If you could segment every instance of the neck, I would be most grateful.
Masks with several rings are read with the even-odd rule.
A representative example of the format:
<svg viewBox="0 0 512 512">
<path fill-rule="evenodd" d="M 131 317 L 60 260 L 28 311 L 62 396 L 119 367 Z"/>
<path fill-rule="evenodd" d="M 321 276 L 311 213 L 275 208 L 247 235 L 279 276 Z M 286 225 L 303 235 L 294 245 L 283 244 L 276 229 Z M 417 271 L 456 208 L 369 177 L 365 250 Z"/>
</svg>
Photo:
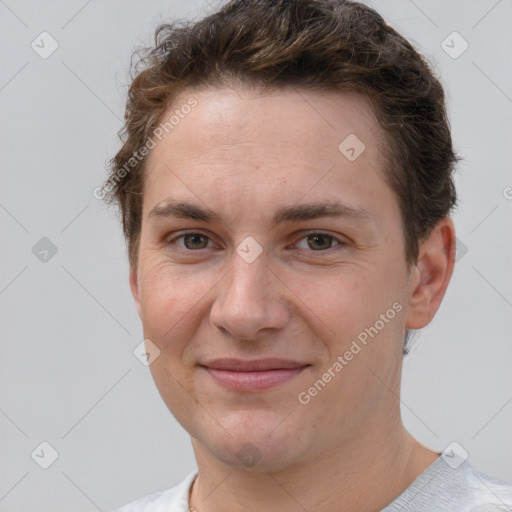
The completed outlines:
<svg viewBox="0 0 512 512">
<path fill-rule="evenodd" d="M 221 463 L 202 447 L 197 440 L 193 441 L 199 471 L 190 496 L 191 509 L 200 512 L 214 512 L 221 510 L 228 512 L 312 510 L 323 512 L 335 510 L 349 510 L 353 512 L 373 512 L 384 508 L 406 489 L 440 455 L 420 445 L 403 427 L 398 419 L 387 431 L 379 428 L 366 432 L 359 431 L 356 437 L 318 456 L 315 460 L 299 463 L 290 468 L 276 472 L 262 471 L 258 472 L 234 469 Z M 377 427 L 387 424 L 375 422 Z"/>
</svg>

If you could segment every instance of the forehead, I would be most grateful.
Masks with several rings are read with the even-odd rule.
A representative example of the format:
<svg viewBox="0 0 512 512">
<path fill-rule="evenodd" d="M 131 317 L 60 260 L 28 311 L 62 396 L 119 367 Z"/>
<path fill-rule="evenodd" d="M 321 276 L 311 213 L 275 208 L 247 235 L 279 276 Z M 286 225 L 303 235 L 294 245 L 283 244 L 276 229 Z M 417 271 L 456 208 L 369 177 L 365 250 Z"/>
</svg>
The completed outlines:
<svg viewBox="0 0 512 512">
<path fill-rule="evenodd" d="M 315 147 L 323 151 L 339 151 L 337 142 L 352 134 L 357 135 L 368 147 L 381 135 L 372 105 L 362 94 L 351 91 L 312 91 L 291 87 L 261 91 L 257 86 L 237 84 L 215 88 L 190 89 L 182 92 L 174 99 L 172 106 L 162 115 L 161 124 L 171 120 L 171 125 L 164 135 L 171 135 L 177 144 L 183 141 L 180 134 L 189 139 L 191 130 L 196 131 L 190 143 L 204 143 L 208 149 L 234 149 L 242 144 L 246 148 L 253 144 L 267 142 L 269 151 L 278 143 L 283 146 L 291 143 L 296 151 L 301 151 L 296 142 L 305 137 L 307 141 L 306 150 Z M 180 145 L 181 149 L 192 148 L 192 144 Z M 158 148 L 149 159 L 159 156 Z M 162 151 L 164 145 L 158 145 Z"/>
<path fill-rule="evenodd" d="M 252 86 L 241 85 L 183 91 L 174 101 L 172 106 L 161 118 L 162 127 L 167 121 L 167 127 L 148 156 L 144 197 L 144 211 L 168 197 L 176 188 L 201 190 L 203 194 L 211 191 L 212 185 L 222 195 L 239 194 L 255 187 L 262 190 L 266 183 L 283 194 L 285 186 L 289 200 L 297 200 L 305 194 L 323 193 L 337 185 L 368 195 L 368 176 L 382 181 L 383 153 L 382 134 L 372 106 L 364 96 L 355 92 L 315 91 L 288 88 L 263 92 Z"/>
</svg>

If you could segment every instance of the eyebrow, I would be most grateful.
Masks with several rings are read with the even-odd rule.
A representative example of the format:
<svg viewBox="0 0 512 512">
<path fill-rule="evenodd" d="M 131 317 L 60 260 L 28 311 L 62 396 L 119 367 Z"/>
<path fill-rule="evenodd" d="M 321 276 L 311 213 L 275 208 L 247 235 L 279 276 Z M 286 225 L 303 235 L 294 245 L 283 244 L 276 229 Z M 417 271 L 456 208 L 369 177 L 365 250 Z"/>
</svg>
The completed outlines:
<svg viewBox="0 0 512 512">
<path fill-rule="evenodd" d="M 362 221 L 370 221 L 373 219 L 366 210 L 354 208 L 339 202 L 322 202 L 318 203 L 310 203 L 281 208 L 275 212 L 272 218 L 272 227 L 284 222 L 302 221 L 324 217 L 335 217 L 333 218 L 345 217 Z M 197 220 L 207 222 L 214 222 L 223 223 L 222 217 L 217 213 L 206 207 L 186 201 L 167 199 L 163 205 L 157 205 L 149 212 L 148 217 L 172 217 Z"/>
</svg>

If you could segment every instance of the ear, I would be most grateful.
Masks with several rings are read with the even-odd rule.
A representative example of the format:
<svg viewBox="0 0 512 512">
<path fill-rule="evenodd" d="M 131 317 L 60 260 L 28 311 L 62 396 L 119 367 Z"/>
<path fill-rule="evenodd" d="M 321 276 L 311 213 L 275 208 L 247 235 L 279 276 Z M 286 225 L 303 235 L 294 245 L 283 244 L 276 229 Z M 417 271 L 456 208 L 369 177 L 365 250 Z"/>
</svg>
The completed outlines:
<svg viewBox="0 0 512 512">
<path fill-rule="evenodd" d="M 419 329 L 430 323 L 438 309 L 444 296 L 454 268 L 456 245 L 455 230 L 453 222 L 449 217 L 444 217 L 435 227 L 429 236 L 420 246 L 418 260 L 411 270 L 409 282 L 409 296 L 406 320 L 406 327 L 410 329 Z"/>
<path fill-rule="evenodd" d="M 139 288 L 136 268 L 132 265 L 131 267 L 130 265 L 129 280 L 130 287 L 132 294 L 133 298 L 134 298 L 139 317 L 141 316 L 141 306 L 139 296 Z"/>
</svg>

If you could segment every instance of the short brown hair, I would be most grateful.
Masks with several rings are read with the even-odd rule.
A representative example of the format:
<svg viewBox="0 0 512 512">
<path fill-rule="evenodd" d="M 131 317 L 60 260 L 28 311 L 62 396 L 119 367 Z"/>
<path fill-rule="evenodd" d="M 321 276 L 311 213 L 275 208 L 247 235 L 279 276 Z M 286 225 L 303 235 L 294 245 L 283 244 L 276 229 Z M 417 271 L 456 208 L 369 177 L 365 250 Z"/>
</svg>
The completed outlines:
<svg viewBox="0 0 512 512">
<path fill-rule="evenodd" d="M 160 25 L 155 32 L 155 45 L 144 50 L 129 90 L 123 129 L 119 133 L 123 146 L 110 162 L 110 175 L 104 187 L 106 199 L 119 205 L 131 264 L 136 264 L 142 218 L 142 197 L 146 156 L 140 157 L 140 150 L 152 137 L 163 116 L 179 93 L 188 89 L 222 84 L 231 79 L 276 88 L 295 87 L 314 90 L 355 91 L 362 93 L 370 100 L 386 137 L 385 178 L 397 196 L 401 212 L 406 259 L 410 263 L 416 261 L 421 240 L 426 238 L 437 222 L 448 214 L 457 200 L 451 173 L 458 159 L 453 149 L 442 86 L 423 57 L 374 10 L 360 3 L 341 0 L 232 0 L 215 13 L 197 22 L 185 22 Z"/>
</svg>

